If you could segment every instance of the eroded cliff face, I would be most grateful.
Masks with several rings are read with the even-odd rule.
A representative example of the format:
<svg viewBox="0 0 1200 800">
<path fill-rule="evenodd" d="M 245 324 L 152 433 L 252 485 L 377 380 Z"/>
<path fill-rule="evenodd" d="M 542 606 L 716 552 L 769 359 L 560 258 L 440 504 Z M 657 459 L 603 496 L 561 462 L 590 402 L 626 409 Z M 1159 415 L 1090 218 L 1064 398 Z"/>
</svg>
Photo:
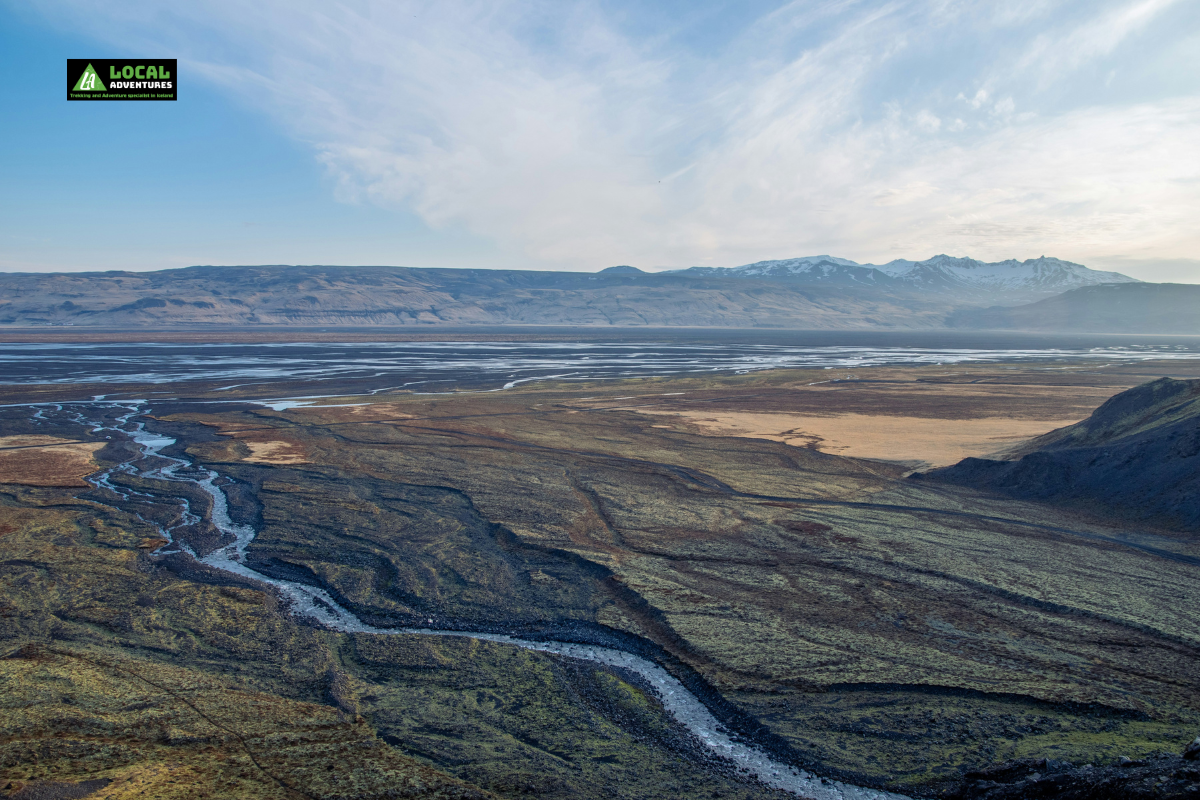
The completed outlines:
<svg viewBox="0 0 1200 800">
<path fill-rule="evenodd" d="M 1200 381 L 1162 378 L 1118 394 L 1098 408 L 1088 419 L 1039 437 L 1010 453 L 1007 460 L 968 458 L 955 465 L 923 474 L 920 478 L 997 491 L 1019 498 L 1085 505 L 1104 514 L 1193 531 L 1200 529 L 1200 497 L 1195 490 L 1200 479 Z"/>
</svg>

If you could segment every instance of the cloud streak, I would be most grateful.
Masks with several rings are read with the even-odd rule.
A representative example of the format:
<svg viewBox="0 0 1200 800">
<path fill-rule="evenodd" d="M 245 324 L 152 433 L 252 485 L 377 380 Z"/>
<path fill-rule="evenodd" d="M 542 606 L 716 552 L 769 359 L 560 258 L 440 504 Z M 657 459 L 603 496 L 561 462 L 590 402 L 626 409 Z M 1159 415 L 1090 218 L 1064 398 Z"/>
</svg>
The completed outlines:
<svg viewBox="0 0 1200 800">
<path fill-rule="evenodd" d="M 992 259 L 1052 254 L 1074 260 L 1192 258 L 1200 249 L 1200 78 L 1163 91 L 1154 71 L 1172 68 L 1150 57 L 1195 36 L 1199 16 L 1189 4 L 1165 0 L 1090 2 L 792 2 L 736 27 L 710 51 L 668 30 L 639 27 L 621 7 L 588 3 L 356 2 L 337 5 L 271 1 L 252 5 L 200 0 L 174 12 L 135 3 L 111 13 L 87 6 L 89 23 L 108 13 L 100 36 L 177 52 L 187 66 L 251 104 L 308 147 L 331 174 L 340 200 L 414 211 L 434 229 L 468 232 L 495 242 L 495 265 L 583 268 L 630 262 L 644 267 L 729 264 L 824 251 L 874 261 L 948 251 Z"/>
</svg>

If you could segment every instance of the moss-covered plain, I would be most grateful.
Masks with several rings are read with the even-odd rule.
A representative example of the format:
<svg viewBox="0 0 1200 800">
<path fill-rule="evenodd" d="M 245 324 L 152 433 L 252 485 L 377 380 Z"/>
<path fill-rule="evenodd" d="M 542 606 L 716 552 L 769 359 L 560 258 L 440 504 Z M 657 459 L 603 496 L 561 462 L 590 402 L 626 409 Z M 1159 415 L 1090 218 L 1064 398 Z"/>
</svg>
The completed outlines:
<svg viewBox="0 0 1200 800">
<path fill-rule="evenodd" d="M 270 593 L 231 583 L 222 575 L 147 555 L 158 542 L 148 523 L 59 489 L 8 487 L 0 495 L 4 524 L 0 659 L 0 790 L 92 786 L 103 797 L 483 797 L 487 796 L 590 797 L 759 797 L 773 794 L 709 767 L 696 746 L 632 678 L 521 649 L 471 640 L 335 634 L 296 624 Z"/>
<path fill-rule="evenodd" d="M 548 634 L 637 646 L 774 734 L 797 761 L 832 774 L 918 793 L 937 792 L 967 770 L 1014 757 L 1045 757 L 1084 763 L 1178 748 L 1200 731 L 1200 585 L 1197 541 L 1170 531 L 1132 530 L 1055 508 L 904 480 L 908 465 L 849 459 L 770 441 L 707 435 L 669 411 L 701 405 L 777 412 L 835 402 L 838 408 L 899 408 L 906 416 L 1014 413 L 1067 405 L 1085 414 L 1105 396 L 1147 376 L 1126 370 L 884 370 L 839 394 L 805 387 L 828 375 L 796 373 L 565 386 L 546 384 L 503 393 L 342 398 L 368 405 L 274 410 L 250 406 L 153 405 L 154 427 L 179 439 L 178 449 L 227 477 L 233 514 L 260 530 L 249 554 L 256 570 L 322 585 L 367 621 Z M 0 486 L 4 517 L 4 664 L 32 692 L 4 694 L 14 715 L 4 779 L 125 779 L 168 763 L 211 764 L 195 784 L 232 796 L 215 753 L 229 753 L 261 793 L 303 791 L 312 796 L 372 796 L 411 779 L 438 791 L 569 797 L 765 796 L 714 767 L 633 678 L 560 658 L 464 639 L 333 634 L 298 624 L 267 593 L 173 557 L 151 555 L 152 526 L 77 489 Z M 149 720 L 218 719 L 235 733 L 147 734 L 110 762 L 47 754 L 31 772 L 26 741 L 70 740 L 76 723 L 41 734 L 38 719 L 68 719 L 48 699 L 64 674 L 61 696 L 90 697 L 154 671 L 168 691 L 115 726 L 157 732 Z M 356 788 L 309 780 L 319 753 L 354 746 L 333 770 Z M 249 444 L 274 441 L 290 463 L 263 463 Z M 264 747 L 296 728 L 315 732 L 287 747 Z M 199 526 L 188 534 L 199 550 L 215 546 L 211 531 Z M 31 432 L 9 408 L 6 434 Z M 37 432 L 87 438 L 79 429 Z M 77 705 L 99 720 L 108 709 Z M 161 495 L 178 487 L 145 485 Z"/>
</svg>

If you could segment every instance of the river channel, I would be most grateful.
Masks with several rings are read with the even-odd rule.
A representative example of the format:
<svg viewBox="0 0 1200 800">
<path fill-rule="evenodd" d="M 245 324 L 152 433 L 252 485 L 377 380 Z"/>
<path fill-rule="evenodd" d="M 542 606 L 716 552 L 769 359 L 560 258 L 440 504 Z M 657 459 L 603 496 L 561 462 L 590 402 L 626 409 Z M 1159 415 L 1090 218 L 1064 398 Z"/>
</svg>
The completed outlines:
<svg viewBox="0 0 1200 800">
<path fill-rule="evenodd" d="M 462 636 L 593 662 L 637 673 L 651 688 L 665 709 L 715 757 L 732 763 L 737 770 L 769 786 L 816 800 L 908 800 L 900 795 L 828 779 L 778 761 L 752 745 L 735 739 L 694 694 L 661 666 L 638 655 L 609 647 L 549 640 L 527 640 L 503 634 L 431 628 L 380 628 L 365 623 L 338 603 L 323 589 L 264 575 L 246 566 L 246 550 L 257 534 L 252 526 L 233 522 L 218 473 L 183 458 L 162 454 L 177 440 L 147 430 L 145 422 L 138 417 L 147 411 L 146 401 L 126 400 L 34 405 L 33 419 L 50 421 L 53 414 L 89 427 L 93 433 L 127 439 L 138 446 L 138 456 L 87 477 L 95 488 L 134 503 L 157 499 L 112 481 L 117 472 L 152 480 L 186 483 L 199 488 L 212 499 L 208 513 L 197 512 L 186 499 L 181 499 L 180 517 L 173 525 L 164 526 L 141 517 L 168 541 L 156 554 L 184 553 L 202 564 L 268 586 L 284 598 L 292 614 L 339 632 L 390 635 Z M 177 529 L 199 523 L 205 518 L 231 542 L 207 554 L 197 553 L 174 534 Z"/>
</svg>

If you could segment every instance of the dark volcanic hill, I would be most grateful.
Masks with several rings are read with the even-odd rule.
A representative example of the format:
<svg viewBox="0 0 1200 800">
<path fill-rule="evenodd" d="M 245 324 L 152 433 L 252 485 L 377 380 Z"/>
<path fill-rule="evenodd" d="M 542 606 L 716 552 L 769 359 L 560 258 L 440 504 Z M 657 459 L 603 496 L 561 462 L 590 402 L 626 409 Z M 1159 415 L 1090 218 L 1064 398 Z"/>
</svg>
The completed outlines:
<svg viewBox="0 0 1200 800">
<path fill-rule="evenodd" d="M 825 286 L 767 280 L 645 273 L 630 267 L 613 268 L 598 274 L 530 271 L 324 266 L 202 266 L 154 272 L 0 274 L 0 325 L 84 325 L 117 327 L 187 325 L 290 325 L 307 326 L 427 324 L 758 327 L 805 329 L 940 328 L 947 313 L 960 305 L 945 297 L 867 287 Z"/>
<path fill-rule="evenodd" d="M 1089 332 L 1200 334 L 1200 285 L 1182 284 L 1122 283 L 1081 287 L 1041 301 L 1013 307 L 997 307 L 956 312 L 948 318 L 948 326 L 974 329 Z"/>
<path fill-rule="evenodd" d="M 1200 380 L 1176 380 L 1164 378 L 1125 391 L 1109 399 L 1086 420 L 1034 439 L 1009 454 L 1010 460 L 966 459 L 953 466 L 926 472 L 920 478 L 998 491 L 1018 498 L 1084 504 L 1120 517 L 1191 530 L 1200 529 Z"/>
</svg>

